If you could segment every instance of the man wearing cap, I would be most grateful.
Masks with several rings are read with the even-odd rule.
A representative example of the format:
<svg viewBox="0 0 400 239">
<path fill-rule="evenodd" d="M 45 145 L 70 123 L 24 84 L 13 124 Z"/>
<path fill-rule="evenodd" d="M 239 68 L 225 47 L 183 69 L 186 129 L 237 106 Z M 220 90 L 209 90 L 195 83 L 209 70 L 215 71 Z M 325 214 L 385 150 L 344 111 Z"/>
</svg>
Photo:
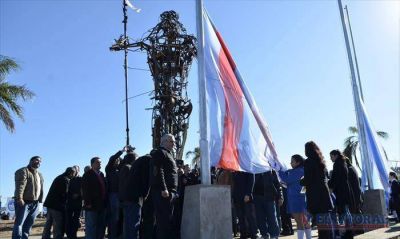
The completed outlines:
<svg viewBox="0 0 400 239">
<path fill-rule="evenodd" d="M 42 202 L 43 196 L 43 183 L 44 181 L 42 176 L 38 169 L 40 167 L 41 159 L 39 156 L 35 156 L 30 159 L 29 165 L 20 169 L 15 172 L 15 191 L 14 195 L 15 199 L 15 218 L 13 231 L 12 235 L 12 239 L 28 238 L 31 229 L 37 215 L 39 211 L 38 210 L 39 203 Z"/>
</svg>

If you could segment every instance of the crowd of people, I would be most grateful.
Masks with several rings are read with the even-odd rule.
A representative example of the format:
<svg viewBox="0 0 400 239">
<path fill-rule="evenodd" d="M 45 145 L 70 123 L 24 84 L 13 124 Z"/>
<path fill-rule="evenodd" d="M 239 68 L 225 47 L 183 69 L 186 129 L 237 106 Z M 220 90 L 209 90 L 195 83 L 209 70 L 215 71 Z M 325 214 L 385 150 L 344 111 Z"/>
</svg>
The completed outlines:
<svg viewBox="0 0 400 239">
<path fill-rule="evenodd" d="M 315 226 L 318 230 L 318 238 L 326 239 L 337 238 L 352 238 L 356 235 L 363 233 L 366 227 L 375 226 L 379 227 L 385 225 L 365 225 L 362 212 L 363 196 L 359 177 L 350 160 L 339 150 L 332 150 L 329 157 L 333 163 L 333 169 L 328 171 L 322 152 L 315 142 L 311 141 L 305 144 L 305 158 L 298 154 L 292 155 L 290 164 L 293 169 L 276 171 L 272 169 L 264 173 L 258 174 L 243 172 L 231 172 L 219 169 L 217 173 L 217 184 L 230 185 L 232 190 L 232 221 L 234 234 L 240 233 L 240 238 L 277 238 L 281 235 L 290 235 L 294 234 L 291 222 L 292 217 L 296 223 L 297 231 L 297 238 L 311 238 L 311 228 Z M 400 187 L 396 173 L 392 172 L 389 175 L 391 187 L 390 191 L 389 210 L 400 216 Z M 352 219 L 358 217 L 357 221 Z"/>
<path fill-rule="evenodd" d="M 175 139 L 173 135 L 167 134 L 161 138 L 160 147 L 151 151 L 149 154 L 139 157 L 131 146 L 126 146 L 110 157 L 105 168 L 105 175 L 101 172 L 102 164 L 101 158 L 93 157 L 90 161 L 90 166 L 86 166 L 82 178 L 79 174 L 80 170 L 79 166 L 68 167 L 65 172 L 55 178 L 52 183 L 43 204 L 47 208 L 46 223 L 42 235 L 43 239 L 51 238 L 51 228 L 53 238 L 64 238 L 64 234 L 71 239 L 77 238 L 77 232 L 81 224 L 80 217 L 85 216 L 85 238 L 92 239 L 109 238 L 179 238 L 185 186 L 200 183 L 198 168 L 191 170 L 189 165 L 184 165 L 182 161 L 176 161 L 173 157 L 172 151 L 175 146 Z M 13 231 L 12 238 L 28 238 L 31 229 L 39 210 L 38 206 L 43 200 L 43 176 L 38 170 L 42 161 L 39 156 L 35 156 L 30 159 L 29 165 L 16 171 L 15 176 L 16 189 L 14 194 L 16 215 Z"/>
<path fill-rule="evenodd" d="M 105 168 L 105 175 L 101 172 L 102 160 L 98 157 L 93 157 L 90 161 L 90 166 L 85 167 L 83 177 L 79 176 L 80 170 L 79 166 L 68 167 L 65 172 L 54 179 L 43 205 L 47 208 L 46 224 L 42 235 L 43 239 L 51 238 L 51 227 L 53 238 L 63 238 L 65 233 L 71 239 L 77 238 L 77 231 L 81 225 L 80 218 L 84 214 L 85 222 L 85 238 L 96 239 L 108 238 L 179 239 L 182 220 L 182 212 L 186 186 L 200 183 L 200 172 L 174 159 L 172 152 L 175 145 L 174 135 L 166 134 L 161 139 L 160 147 L 141 157 L 137 155 L 132 147 L 126 146 L 110 157 Z M 297 227 L 297 237 L 310 239 L 312 225 L 318 228 L 318 237 L 323 239 L 338 238 L 351 238 L 355 235 L 364 232 L 358 227 L 354 227 L 352 216 L 362 214 L 361 207 L 363 202 L 359 176 L 349 160 L 338 150 L 331 150 L 330 155 L 334 169 L 328 172 L 325 159 L 316 143 L 310 141 L 305 144 L 305 158 L 298 154 L 292 155 L 290 164 L 293 169 L 276 171 L 271 169 L 264 173 L 256 174 L 245 172 L 233 172 L 222 169 L 211 169 L 212 183 L 231 186 L 232 210 L 232 227 L 234 235 L 243 238 L 277 238 L 281 235 L 294 235 L 291 218 L 295 220 Z M 15 176 L 15 209 L 16 215 L 12 238 L 28 238 L 31 228 L 38 213 L 38 205 L 43 199 L 43 177 L 38 170 L 42 159 L 38 156 L 30 158 L 29 165 L 16 171 Z M 400 216 L 400 186 L 395 173 L 390 173 L 391 189 L 391 209 Z"/>
</svg>

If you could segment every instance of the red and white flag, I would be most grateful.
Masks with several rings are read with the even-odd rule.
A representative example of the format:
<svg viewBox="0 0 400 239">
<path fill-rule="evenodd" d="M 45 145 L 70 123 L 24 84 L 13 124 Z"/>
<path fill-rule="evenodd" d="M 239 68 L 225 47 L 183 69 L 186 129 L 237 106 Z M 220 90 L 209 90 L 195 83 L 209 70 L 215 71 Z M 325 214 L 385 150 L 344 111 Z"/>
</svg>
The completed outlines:
<svg viewBox="0 0 400 239">
<path fill-rule="evenodd" d="M 254 173 L 260 173 L 272 169 L 280 170 L 283 166 L 279 161 L 268 127 L 259 110 L 248 88 L 243 80 L 229 51 L 220 34 L 212 22 L 205 9 L 203 9 L 204 35 L 204 56 L 206 89 L 207 115 L 208 121 L 207 138 L 209 146 L 210 165 L 234 171 L 244 171 Z"/>
</svg>

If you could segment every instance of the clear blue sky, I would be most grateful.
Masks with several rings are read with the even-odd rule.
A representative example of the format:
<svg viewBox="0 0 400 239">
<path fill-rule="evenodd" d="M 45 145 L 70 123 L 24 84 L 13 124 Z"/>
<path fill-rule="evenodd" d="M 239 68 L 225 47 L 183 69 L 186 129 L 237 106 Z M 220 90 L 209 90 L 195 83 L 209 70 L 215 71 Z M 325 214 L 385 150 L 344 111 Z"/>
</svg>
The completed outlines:
<svg viewBox="0 0 400 239">
<path fill-rule="evenodd" d="M 10 134 L 0 125 L 0 193 L 3 197 L 12 196 L 14 188 L 14 171 L 27 164 L 30 156 L 39 155 L 43 158 L 41 169 L 45 178 L 45 189 L 49 187 L 53 179 L 69 166 L 77 164 L 82 167 L 89 164 L 90 158 L 97 155 L 103 159 L 103 169 L 110 155 L 123 147 L 125 141 L 123 61 L 122 53 L 109 52 L 108 48 L 122 32 L 122 15 L 120 0 L 94 1 L 17 1 L 0 0 L 0 53 L 15 58 L 22 67 L 21 71 L 10 75 L 8 80 L 15 84 L 25 84 L 38 95 L 32 102 L 24 103 L 25 113 L 25 122 L 16 119 L 16 133 Z M 288 162 L 291 155 L 297 153 L 304 154 L 304 142 L 314 139 L 321 147 L 326 157 L 330 150 L 337 148 L 342 149 L 348 126 L 356 125 L 345 45 L 336 1 L 205 1 L 205 5 L 227 44 L 243 76 L 268 123 L 281 160 Z M 399 160 L 399 1 L 344 1 L 349 7 L 363 85 L 367 110 L 376 129 L 383 130 L 390 134 L 390 138 L 382 143 L 392 160 Z M 189 33 L 196 34 L 194 1 L 138 1 L 132 2 L 143 10 L 139 15 L 130 10 L 128 31 L 131 38 L 138 39 L 149 29 L 158 23 L 160 14 L 166 10 L 176 10 Z M 148 96 L 142 96 L 130 101 L 130 112 L 131 140 L 140 155 L 151 150 L 151 111 L 147 110 L 152 104 Z M 189 96 L 194 104 L 186 149 L 193 149 L 198 143 L 198 111 L 197 64 L 194 62 L 189 78 Z M 129 75 L 129 96 L 152 90 L 153 86 L 149 72 L 130 70 Z M 132 53 L 129 57 L 129 66 L 147 68 L 146 55 L 142 53 Z"/>
</svg>

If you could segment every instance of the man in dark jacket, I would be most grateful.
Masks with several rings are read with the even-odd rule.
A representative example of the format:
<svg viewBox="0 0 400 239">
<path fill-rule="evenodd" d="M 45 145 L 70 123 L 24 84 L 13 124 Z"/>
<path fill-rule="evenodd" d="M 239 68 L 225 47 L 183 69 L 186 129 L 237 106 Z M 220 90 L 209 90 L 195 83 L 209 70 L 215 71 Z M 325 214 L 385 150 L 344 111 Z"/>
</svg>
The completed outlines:
<svg viewBox="0 0 400 239">
<path fill-rule="evenodd" d="M 87 239 L 100 239 L 104 238 L 105 228 L 105 219 L 106 197 L 107 199 L 106 190 L 106 184 L 104 176 L 102 172 L 100 171 L 101 167 L 101 160 L 98 156 L 91 159 L 91 169 L 84 174 L 82 180 L 82 194 L 84 203 L 84 207 L 86 212 L 85 217 L 85 235 Z"/>
<path fill-rule="evenodd" d="M 123 210 L 123 238 L 137 238 L 137 235 L 134 235 L 134 231 L 130 229 L 135 227 L 135 220 L 138 215 L 137 211 L 138 211 L 135 202 L 131 192 L 137 189 L 130 187 L 130 181 L 129 179 L 133 164 L 137 158 L 137 154 L 130 152 L 125 155 L 120 167 L 119 176 L 119 192 L 118 196 Z"/>
<path fill-rule="evenodd" d="M 276 208 L 283 204 L 283 195 L 280 183 L 277 176 L 276 171 L 270 170 L 266 172 L 261 174 L 257 174 L 255 178 L 254 195 L 258 228 L 259 228 L 261 235 L 266 238 L 268 235 L 272 238 L 278 238 L 280 231 L 277 212 Z"/>
<path fill-rule="evenodd" d="M 389 173 L 389 178 L 391 187 L 390 198 L 391 204 L 393 205 L 393 209 L 396 211 L 397 217 L 397 221 L 400 222 L 400 185 L 398 181 L 396 173 L 392 172 Z"/>
<path fill-rule="evenodd" d="M 141 211 L 143 204 L 143 200 L 147 195 L 149 188 L 149 166 L 151 158 L 150 154 L 140 157 L 133 162 L 127 180 L 128 181 L 126 190 L 127 192 L 127 200 L 124 202 L 126 206 L 124 208 L 124 216 L 128 216 L 127 220 L 124 220 L 124 238 L 139 238 L 139 233 L 141 217 Z"/>
<path fill-rule="evenodd" d="M 157 226 L 156 235 L 157 233 L 157 239 L 171 238 L 171 233 L 172 225 L 170 220 L 173 214 L 173 202 L 176 197 L 178 182 L 177 167 L 174 159 L 172 155 L 172 151 L 175 145 L 175 137 L 171 134 L 167 134 L 161 137 L 160 147 L 151 153 L 152 159 L 150 163 L 150 177 L 151 193 L 155 209 L 155 211 Z"/>
<path fill-rule="evenodd" d="M 82 206 L 82 199 L 81 188 L 82 178 L 79 174 L 80 170 L 79 166 L 75 165 L 74 167 L 76 171 L 75 176 L 71 179 L 69 183 L 69 187 L 67 197 L 67 201 L 66 224 L 66 234 L 69 239 L 77 239 L 77 232 L 80 226 L 80 217 Z"/>
<path fill-rule="evenodd" d="M 53 182 L 50 188 L 43 206 L 47 208 L 47 213 L 46 224 L 53 224 L 53 235 L 55 239 L 62 239 L 64 235 L 65 216 L 67 197 L 69 181 L 75 174 L 75 169 L 72 167 L 68 167 L 64 173 L 56 177 Z M 50 230 L 44 230 L 41 238 L 52 238 L 49 234 Z"/>
<path fill-rule="evenodd" d="M 243 172 L 235 172 L 232 174 L 233 186 L 232 193 L 235 209 L 239 220 L 240 232 L 240 238 L 246 238 L 250 237 L 253 238 L 257 238 L 257 225 L 254 204 L 253 191 L 255 179 L 255 175 L 251 173 Z"/>
<path fill-rule="evenodd" d="M 108 239 L 114 239 L 119 237 L 121 233 L 120 223 L 122 216 L 120 213 L 119 192 L 119 168 L 121 159 L 120 156 L 129 148 L 126 146 L 121 150 L 117 151 L 115 154 L 110 157 L 108 163 L 105 168 L 106 177 L 107 185 L 107 194 L 108 198 L 107 211 Z"/>
</svg>

